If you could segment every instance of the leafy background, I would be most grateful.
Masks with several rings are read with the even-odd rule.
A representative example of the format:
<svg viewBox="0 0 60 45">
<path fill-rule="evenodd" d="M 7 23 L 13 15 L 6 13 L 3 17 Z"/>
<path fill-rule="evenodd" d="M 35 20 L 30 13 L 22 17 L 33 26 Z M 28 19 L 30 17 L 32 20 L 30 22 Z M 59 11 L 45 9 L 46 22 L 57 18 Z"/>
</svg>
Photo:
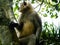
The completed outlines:
<svg viewBox="0 0 60 45">
<path fill-rule="evenodd" d="M 35 10 L 39 15 L 41 17 L 42 20 L 42 34 L 41 34 L 41 37 L 40 37 L 41 39 L 40 38 L 42 45 L 60 45 L 60 0 L 25 0 L 25 1 L 29 1 L 32 5 Z M 20 6 L 20 4 L 23 0 L 7 0 L 5 1 L 5 0 L 0 0 L 0 6 L 2 6 L 0 7 L 0 45 L 12 45 L 10 44 L 11 43 L 11 40 L 10 39 L 11 36 L 9 36 L 10 34 L 8 32 L 10 31 L 7 30 L 7 27 L 5 25 L 8 25 L 5 23 L 6 22 L 8 23 L 9 22 L 9 19 L 3 18 L 7 20 L 4 20 L 2 21 L 2 18 L 3 16 L 2 15 L 5 15 L 6 12 L 5 13 L 1 13 L 1 12 L 3 12 L 3 10 L 1 10 L 1 7 L 4 7 L 4 9 L 6 9 L 8 13 L 9 11 L 8 9 L 10 9 L 9 6 L 12 6 L 13 7 L 14 17 L 16 19 L 16 21 L 18 21 L 17 19 L 18 19 L 19 16 L 20 14 L 18 10 Z M 6 42 L 6 38 L 8 42 Z M 8 4 L 9 6 L 6 5 Z M 8 15 L 10 15 L 10 13 Z M 3 26 L 1 26 L 2 24 Z M 8 20 L 8 22 L 7 21 Z M 4 22 L 2 23 L 2 22 Z M 3 2 L 3 3 L 2 3 Z M 8 8 L 7 7 L 8 7 Z M 5 17 L 5 16 L 4 16 Z M 5 30 L 4 29 L 5 29 Z M 7 31 L 6 30 L 7 30 Z M 8 33 L 8 34 L 7 33 Z M 5 44 L 6 43 L 6 44 Z"/>
</svg>

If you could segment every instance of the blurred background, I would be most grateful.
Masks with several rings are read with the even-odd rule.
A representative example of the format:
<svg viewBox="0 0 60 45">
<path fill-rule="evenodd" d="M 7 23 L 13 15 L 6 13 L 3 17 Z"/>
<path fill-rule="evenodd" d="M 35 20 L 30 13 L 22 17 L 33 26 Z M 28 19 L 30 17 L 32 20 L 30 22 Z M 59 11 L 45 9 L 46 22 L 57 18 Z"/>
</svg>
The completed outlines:
<svg viewBox="0 0 60 45">
<path fill-rule="evenodd" d="M 37 13 L 38 13 L 42 20 L 42 33 L 40 38 L 42 39 L 40 39 L 42 42 L 43 40 L 42 45 L 60 45 L 60 0 L 26 0 L 24 1 L 30 2 L 33 7 Z M 9 39 L 11 39 L 11 35 L 9 31 L 8 25 L 10 21 L 13 21 L 18 22 L 18 19 L 21 13 L 20 13 L 18 9 L 19 9 L 21 2 L 23 2 L 23 0 L 0 0 L 0 45 L 12 45 L 12 40 Z"/>
</svg>

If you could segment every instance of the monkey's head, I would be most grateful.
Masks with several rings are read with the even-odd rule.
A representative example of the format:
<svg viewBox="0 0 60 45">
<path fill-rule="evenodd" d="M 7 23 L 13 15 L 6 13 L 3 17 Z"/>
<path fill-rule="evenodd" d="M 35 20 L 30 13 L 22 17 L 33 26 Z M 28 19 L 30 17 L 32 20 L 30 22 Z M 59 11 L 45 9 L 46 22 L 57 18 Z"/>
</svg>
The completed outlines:
<svg viewBox="0 0 60 45">
<path fill-rule="evenodd" d="M 25 2 L 21 3 L 21 5 L 19 11 L 23 13 L 25 13 L 33 10 L 33 9 L 32 5 L 28 2 Z"/>
</svg>

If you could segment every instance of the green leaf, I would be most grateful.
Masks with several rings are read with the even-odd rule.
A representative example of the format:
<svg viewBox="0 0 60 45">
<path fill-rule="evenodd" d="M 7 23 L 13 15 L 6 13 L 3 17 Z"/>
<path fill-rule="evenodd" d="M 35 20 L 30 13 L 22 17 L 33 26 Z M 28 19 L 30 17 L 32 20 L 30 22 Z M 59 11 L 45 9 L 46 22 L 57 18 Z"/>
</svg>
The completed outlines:
<svg viewBox="0 0 60 45">
<path fill-rule="evenodd" d="M 33 4 L 35 0 L 32 0 L 32 2 Z"/>
<path fill-rule="evenodd" d="M 57 0 L 51 0 L 56 3 L 57 3 Z"/>
<path fill-rule="evenodd" d="M 16 5 L 13 9 L 14 13 L 17 9 L 18 11 L 18 4 L 14 4 Z"/>
<path fill-rule="evenodd" d="M 20 0 L 15 1 L 18 2 L 22 0 Z"/>
<path fill-rule="evenodd" d="M 18 14 L 14 14 L 16 19 L 18 19 Z"/>
<path fill-rule="evenodd" d="M 42 15 L 45 17 L 47 17 L 47 14 Z"/>
<path fill-rule="evenodd" d="M 60 37 L 60 28 L 59 30 L 59 39 Z"/>
<path fill-rule="evenodd" d="M 41 2 L 43 1 L 41 0 L 37 0 Z"/>
<path fill-rule="evenodd" d="M 57 12 L 56 14 L 53 15 L 52 13 L 51 18 L 58 18 Z"/>
<path fill-rule="evenodd" d="M 14 13 L 17 9 L 17 7 L 14 7 L 13 9 Z"/>
<path fill-rule="evenodd" d="M 55 16 L 51 15 L 51 19 L 52 18 Z"/>
</svg>

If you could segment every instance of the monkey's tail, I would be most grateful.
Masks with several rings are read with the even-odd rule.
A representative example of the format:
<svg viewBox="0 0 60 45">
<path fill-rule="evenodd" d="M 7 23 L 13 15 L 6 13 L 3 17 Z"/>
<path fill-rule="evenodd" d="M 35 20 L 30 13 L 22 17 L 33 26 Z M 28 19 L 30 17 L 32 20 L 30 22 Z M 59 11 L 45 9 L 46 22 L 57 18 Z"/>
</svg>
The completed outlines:
<svg viewBox="0 0 60 45">
<path fill-rule="evenodd" d="M 40 45 L 40 40 L 41 32 L 40 28 L 39 28 L 36 33 L 36 45 Z"/>
<path fill-rule="evenodd" d="M 38 28 L 36 32 L 36 45 L 40 45 L 40 37 L 41 35 L 42 27 L 40 28 Z"/>
</svg>

